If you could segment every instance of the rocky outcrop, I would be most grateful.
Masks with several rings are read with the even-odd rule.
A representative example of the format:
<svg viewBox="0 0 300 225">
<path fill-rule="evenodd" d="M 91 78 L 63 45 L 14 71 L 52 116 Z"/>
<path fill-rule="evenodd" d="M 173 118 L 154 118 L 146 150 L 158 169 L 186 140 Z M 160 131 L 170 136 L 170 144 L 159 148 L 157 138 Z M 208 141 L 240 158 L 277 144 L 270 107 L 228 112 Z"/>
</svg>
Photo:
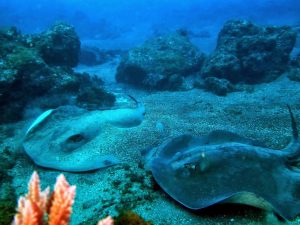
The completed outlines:
<svg viewBox="0 0 300 225">
<path fill-rule="evenodd" d="M 289 55 L 295 44 L 296 38 L 296 34 L 290 27 L 284 26 L 278 27 L 274 26 L 266 27 L 260 27 L 250 22 L 238 20 L 236 21 L 228 21 L 220 32 L 218 38 L 217 47 L 213 54 L 207 59 L 202 68 L 201 72 L 204 77 L 213 77 L 224 78 L 234 83 L 242 82 L 249 83 L 269 82 L 275 79 L 283 73 L 287 68 L 289 60 Z"/>
<path fill-rule="evenodd" d="M 177 33 L 159 37 L 146 41 L 142 46 L 132 49 L 122 58 L 117 70 L 116 79 L 119 82 L 126 83 L 141 87 L 148 89 L 165 90 L 177 90 L 185 87 L 185 77 L 190 75 L 199 71 L 204 60 L 204 55 L 200 53 L 194 45 L 189 41 L 188 37 L 178 31 Z"/>
<path fill-rule="evenodd" d="M 73 45 L 76 41 L 72 42 L 70 36 L 59 35 L 63 44 L 61 50 L 56 44 L 53 49 L 49 48 L 49 55 L 43 53 L 39 40 L 43 36 L 47 40 L 52 39 L 54 33 L 48 32 L 39 35 L 21 35 L 16 28 L 9 28 L 0 31 L 0 70 L 1 74 L 0 81 L 0 114 L 1 112 L 0 122 L 9 122 L 21 119 L 23 114 L 25 107 L 29 105 L 43 109 L 54 108 L 64 104 L 78 105 L 87 108 L 94 108 L 111 105 L 114 103 L 115 98 L 112 94 L 108 93 L 102 88 L 100 79 L 92 79 L 89 75 L 76 73 L 72 70 L 71 66 L 74 66 L 78 62 L 77 54 L 78 52 L 74 50 Z M 69 32 L 72 34 L 74 30 L 70 28 Z M 62 60 L 58 64 L 58 59 Z M 48 33 L 50 37 L 46 37 Z M 63 51 L 65 55 L 63 58 Z"/>
<path fill-rule="evenodd" d="M 47 31 L 40 34 L 34 37 L 34 43 L 44 61 L 49 65 L 64 66 L 73 67 L 77 65 L 79 60 L 80 46 L 80 42 L 79 38 L 76 33 L 74 27 L 71 26 L 64 23 L 57 23 Z"/>
</svg>

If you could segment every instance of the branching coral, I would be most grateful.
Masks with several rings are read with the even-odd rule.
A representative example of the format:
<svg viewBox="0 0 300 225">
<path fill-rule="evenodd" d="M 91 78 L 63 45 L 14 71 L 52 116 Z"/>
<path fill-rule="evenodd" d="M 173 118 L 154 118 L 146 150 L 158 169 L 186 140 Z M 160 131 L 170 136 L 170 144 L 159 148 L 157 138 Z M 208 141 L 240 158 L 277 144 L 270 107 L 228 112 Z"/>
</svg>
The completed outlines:
<svg viewBox="0 0 300 225">
<path fill-rule="evenodd" d="M 30 180 L 28 190 L 28 194 L 24 197 L 20 197 L 18 203 L 18 207 L 16 216 L 15 216 L 13 224 L 16 225 L 43 225 L 46 217 L 48 214 L 48 225 L 66 225 L 69 223 L 70 217 L 72 210 L 72 206 L 74 202 L 75 192 L 76 186 L 70 186 L 63 175 L 58 176 L 52 196 L 49 199 L 49 187 L 43 191 L 40 190 L 40 180 L 37 172 L 34 172 Z"/>
<path fill-rule="evenodd" d="M 56 185 L 55 186 L 55 190 L 53 194 L 49 216 L 49 220 L 48 224 L 51 225 L 67 225 L 70 218 L 70 216 L 72 212 L 72 206 L 74 202 L 75 192 L 75 186 L 69 186 L 69 185 L 64 176 L 64 175 L 61 174 L 57 179 Z"/>
</svg>

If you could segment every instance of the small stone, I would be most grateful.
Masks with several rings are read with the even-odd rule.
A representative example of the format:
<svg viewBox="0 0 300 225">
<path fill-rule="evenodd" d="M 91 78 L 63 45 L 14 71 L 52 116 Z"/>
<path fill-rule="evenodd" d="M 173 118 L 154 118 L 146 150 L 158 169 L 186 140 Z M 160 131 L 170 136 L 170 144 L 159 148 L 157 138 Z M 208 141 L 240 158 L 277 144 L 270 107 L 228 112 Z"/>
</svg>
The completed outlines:
<svg viewBox="0 0 300 225">
<path fill-rule="evenodd" d="M 224 79 L 219 79 L 215 77 L 208 77 L 204 79 L 205 87 L 205 88 L 210 91 L 220 96 L 225 96 L 228 94 L 226 93 L 232 92 L 236 89 L 234 87 L 228 80 Z"/>
</svg>

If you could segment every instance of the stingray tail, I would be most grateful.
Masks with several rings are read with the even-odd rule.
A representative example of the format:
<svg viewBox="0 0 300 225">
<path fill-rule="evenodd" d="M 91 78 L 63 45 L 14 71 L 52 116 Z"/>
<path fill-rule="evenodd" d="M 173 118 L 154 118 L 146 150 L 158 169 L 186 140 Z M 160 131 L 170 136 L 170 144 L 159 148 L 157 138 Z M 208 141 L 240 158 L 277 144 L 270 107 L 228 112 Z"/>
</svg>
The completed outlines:
<svg viewBox="0 0 300 225">
<path fill-rule="evenodd" d="M 136 100 L 133 96 L 129 95 L 128 96 L 129 98 L 133 100 L 136 104 L 137 109 L 144 115 L 145 115 L 145 109 L 144 104 Z"/>
<path fill-rule="evenodd" d="M 295 118 L 292 111 L 290 106 L 288 105 L 287 105 L 291 120 L 292 134 L 292 140 L 290 144 L 288 145 L 286 149 L 288 153 L 288 159 L 290 162 L 299 163 L 300 163 L 300 148 L 299 135 Z"/>
<path fill-rule="evenodd" d="M 136 103 L 137 106 L 139 103 L 134 97 L 128 94 L 127 96 L 131 99 Z"/>
</svg>

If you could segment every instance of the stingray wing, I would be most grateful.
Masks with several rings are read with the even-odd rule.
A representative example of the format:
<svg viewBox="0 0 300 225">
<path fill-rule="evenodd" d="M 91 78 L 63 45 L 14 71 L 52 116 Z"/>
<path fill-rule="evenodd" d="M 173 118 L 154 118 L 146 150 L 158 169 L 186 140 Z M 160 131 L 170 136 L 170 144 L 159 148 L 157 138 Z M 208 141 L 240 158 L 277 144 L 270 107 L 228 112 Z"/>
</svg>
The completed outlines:
<svg viewBox="0 0 300 225">
<path fill-rule="evenodd" d="M 165 192 L 177 201 L 190 209 L 200 209 L 205 208 L 214 204 L 229 201 L 250 205 L 266 209 L 272 209 L 284 218 L 291 219 L 300 213 L 300 196 L 295 194 L 295 190 L 300 190 L 300 177 L 292 171 L 287 168 L 280 152 L 265 148 L 258 147 L 247 144 L 247 139 L 242 140 L 239 136 L 235 136 L 230 133 L 221 133 L 216 133 L 220 136 L 210 134 L 208 136 L 196 138 L 186 134 L 167 141 L 157 148 L 150 164 L 150 168 L 155 179 Z M 239 142 L 225 142 L 229 136 L 231 141 L 241 141 Z"/>
</svg>

